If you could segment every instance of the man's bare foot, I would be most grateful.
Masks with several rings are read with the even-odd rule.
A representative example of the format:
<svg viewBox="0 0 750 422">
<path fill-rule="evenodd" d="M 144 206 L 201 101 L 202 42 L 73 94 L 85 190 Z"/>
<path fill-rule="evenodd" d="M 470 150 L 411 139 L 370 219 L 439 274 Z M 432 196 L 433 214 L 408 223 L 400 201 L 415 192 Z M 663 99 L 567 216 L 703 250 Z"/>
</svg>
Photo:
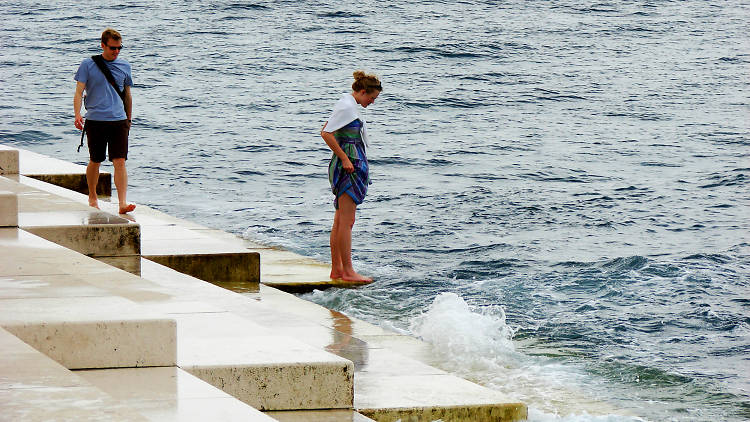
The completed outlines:
<svg viewBox="0 0 750 422">
<path fill-rule="evenodd" d="M 332 270 L 329 277 L 333 280 L 340 279 L 342 278 L 341 274 L 337 272 L 335 274 Z"/>
<path fill-rule="evenodd" d="M 100 209 L 98 205 L 98 200 L 96 199 L 89 199 L 89 206 L 94 207 L 92 208 Z"/>
<path fill-rule="evenodd" d="M 119 214 L 125 214 L 132 211 L 136 208 L 136 205 L 132 204 L 128 204 L 124 207 L 120 206 L 119 210 Z"/>
</svg>

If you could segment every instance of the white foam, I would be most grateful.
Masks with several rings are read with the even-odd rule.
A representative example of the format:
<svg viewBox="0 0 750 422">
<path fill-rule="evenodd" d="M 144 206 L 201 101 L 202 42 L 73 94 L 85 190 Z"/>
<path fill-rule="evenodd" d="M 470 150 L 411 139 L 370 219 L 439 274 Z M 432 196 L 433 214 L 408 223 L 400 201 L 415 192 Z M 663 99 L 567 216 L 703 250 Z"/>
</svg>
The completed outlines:
<svg viewBox="0 0 750 422">
<path fill-rule="evenodd" d="M 471 311 L 467 303 L 460 297 L 453 293 L 442 293 L 437 296 L 427 312 L 415 318 L 410 327 L 413 333 L 435 346 L 436 353 L 445 357 L 459 357 L 463 359 L 491 359 L 494 363 L 507 359 L 513 359 L 515 349 L 512 339 L 514 330 L 506 324 L 505 313 L 501 307 L 486 308 L 482 313 L 476 313 Z"/>
<path fill-rule="evenodd" d="M 413 320 L 410 327 L 413 334 L 433 345 L 433 352 L 441 368 L 508 395 L 509 399 L 525 402 L 530 407 L 529 420 L 539 422 L 557 421 L 568 422 L 634 422 L 643 420 L 629 415 L 583 391 L 583 386 L 588 386 L 587 391 L 597 391 L 592 386 L 599 382 L 572 364 L 565 364 L 555 359 L 542 356 L 530 356 L 518 351 L 512 339 L 515 330 L 506 323 L 505 313 L 503 307 L 490 307 L 474 310 L 458 295 L 451 293 L 440 293 L 427 311 Z"/>
<path fill-rule="evenodd" d="M 538 409 L 529 407 L 528 422 L 645 422 L 648 420 L 642 418 L 612 414 L 600 415 L 592 415 L 586 412 L 562 416 L 558 414 L 550 413 L 546 413 Z"/>
</svg>

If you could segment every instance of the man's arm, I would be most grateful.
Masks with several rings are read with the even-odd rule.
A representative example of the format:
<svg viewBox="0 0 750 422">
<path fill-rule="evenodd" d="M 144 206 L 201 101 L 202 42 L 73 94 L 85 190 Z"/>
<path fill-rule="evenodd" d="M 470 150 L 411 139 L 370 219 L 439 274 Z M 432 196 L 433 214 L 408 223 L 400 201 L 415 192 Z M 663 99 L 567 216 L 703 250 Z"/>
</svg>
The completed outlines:
<svg viewBox="0 0 750 422">
<path fill-rule="evenodd" d="M 74 123 L 76 128 L 82 131 L 84 122 L 82 115 L 81 117 L 82 99 L 83 93 L 85 89 L 86 84 L 77 80 L 76 88 L 74 96 L 74 105 L 75 121 Z"/>
<path fill-rule="evenodd" d="M 124 86 L 124 106 L 126 114 L 128 120 L 131 120 L 132 116 L 132 99 L 130 87 L 131 86 L 128 85 Z"/>
</svg>

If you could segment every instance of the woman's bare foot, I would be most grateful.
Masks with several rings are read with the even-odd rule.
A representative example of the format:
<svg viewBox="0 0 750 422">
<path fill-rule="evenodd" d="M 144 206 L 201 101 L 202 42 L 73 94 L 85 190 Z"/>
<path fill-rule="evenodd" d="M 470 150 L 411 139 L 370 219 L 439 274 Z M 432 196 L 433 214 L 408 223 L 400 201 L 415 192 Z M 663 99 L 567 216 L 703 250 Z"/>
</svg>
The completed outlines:
<svg viewBox="0 0 750 422">
<path fill-rule="evenodd" d="M 89 206 L 94 207 L 92 208 L 100 209 L 98 205 L 98 200 L 96 199 L 89 199 Z"/>
<path fill-rule="evenodd" d="M 346 273 L 342 274 L 340 278 L 346 281 L 362 283 L 369 283 L 373 281 L 372 278 L 367 277 L 359 274 L 354 271 L 353 271 Z"/>
<path fill-rule="evenodd" d="M 125 207 L 121 206 L 120 206 L 119 210 L 119 214 L 125 214 L 132 211 L 136 208 L 136 205 L 132 204 L 127 204 Z"/>
</svg>

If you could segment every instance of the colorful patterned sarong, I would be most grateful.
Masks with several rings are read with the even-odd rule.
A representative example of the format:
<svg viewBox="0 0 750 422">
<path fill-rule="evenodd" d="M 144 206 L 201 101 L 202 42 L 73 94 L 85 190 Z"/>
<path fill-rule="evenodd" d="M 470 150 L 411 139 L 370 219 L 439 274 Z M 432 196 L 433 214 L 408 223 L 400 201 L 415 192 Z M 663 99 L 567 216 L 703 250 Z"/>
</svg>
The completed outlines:
<svg viewBox="0 0 750 422">
<path fill-rule="evenodd" d="M 354 166 L 354 172 L 348 173 L 344 170 L 340 159 L 334 153 L 329 164 L 328 173 L 332 191 L 335 196 L 334 207 L 338 209 L 338 198 L 343 194 L 348 194 L 357 206 L 362 203 L 366 195 L 368 186 L 371 182 L 369 178 L 369 170 L 365 150 L 365 146 L 360 133 L 362 125 L 361 120 L 355 120 L 347 125 L 333 132 L 338 144 L 347 155 Z"/>
</svg>

